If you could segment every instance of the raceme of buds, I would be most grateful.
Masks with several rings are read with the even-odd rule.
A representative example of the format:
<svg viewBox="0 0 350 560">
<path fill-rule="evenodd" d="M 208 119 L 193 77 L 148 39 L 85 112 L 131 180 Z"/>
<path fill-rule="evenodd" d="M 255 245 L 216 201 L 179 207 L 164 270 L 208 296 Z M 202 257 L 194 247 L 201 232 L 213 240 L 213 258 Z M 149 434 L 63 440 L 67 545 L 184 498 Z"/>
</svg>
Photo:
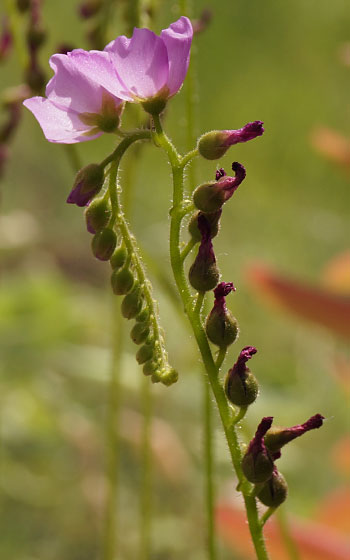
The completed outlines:
<svg viewBox="0 0 350 560">
<path fill-rule="evenodd" d="M 210 226 L 205 216 L 203 214 L 198 217 L 198 226 L 201 232 L 202 238 L 197 256 L 189 271 L 189 280 L 193 288 L 199 292 L 205 292 L 213 289 L 217 285 L 220 275 L 216 264 L 216 260 L 210 235 L 211 235 Z"/>
<path fill-rule="evenodd" d="M 235 289 L 232 283 L 221 282 L 214 290 L 215 299 L 214 302 L 214 306 L 207 318 L 205 327 L 208 338 L 211 342 L 221 348 L 226 347 L 233 343 L 237 339 L 238 333 L 238 325 L 237 321 L 230 311 L 227 309 L 225 297 L 232 291 L 236 290 Z"/>
<path fill-rule="evenodd" d="M 237 360 L 232 369 L 228 372 L 225 383 L 225 389 L 228 400 L 233 404 L 240 407 L 252 404 L 257 398 L 259 389 L 257 380 L 245 363 L 257 352 L 256 347 L 248 346 L 243 348 Z"/>
<path fill-rule="evenodd" d="M 210 226 L 210 236 L 212 240 L 218 233 L 220 225 L 220 219 L 222 212 L 221 208 L 215 212 L 205 214 L 205 218 L 206 218 Z M 204 213 L 197 211 L 192 217 L 188 225 L 188 230 L 192 238 L 196 242 L 200 242 L 202 237 L 198 225 L 198 217 Z"/>
<path fill-rule="evenodd" d="M 237 162 L 232 163 L 232 169 L 235 173 L 235 177 L 227 176 L 226 174 L 222 176 L 216 181 L 203 184 L 197 187 L 193 194 L 193 200 L 196 207 L 204 213 L 212 213 L 218 211 L 227 200 L 229 200 L 246 176 L 246 172 L 244 166 Z"/>
<path fill-rule="evenodd" d="M 264 435 L 271 426 L 274 417 L 264 417 L 260 423 L 257 429 L 254 437 L 251 441 L 242 460 L 242 469 L 244 474 L 249 481 L 253 483 L 259 483 L 267 481 L 272 475 L 274 467 L 273 460 L 270 453 L 267 449 L 264 442 Z"/>
<path fill-rule="evenodd" d="M 269 507 L 276 508 L 280 505 L 286 500 L 288 491 L 288 487 L 286 482 L 282 474 L 278 472 L 277 468 L 274 467 L 271 477 L 262 485 L 258 487 L 257 496 L 260 501 L 265 505 Z"/>
<path fill-rule="evenodd" d="M 116 235 L 112 229 L 104 228 L 95 234 L 92 240 L 92 251 L 95 257 L 100 260 L 105 261 L 109 260 L 114 251 L 117 242 Z"/>
<path fill-rule="evenodd" d="M 131 38 L 120 36 L 106 46 L 105 50 L 110 54 L 110 58 L 114 67 L 114 73 L 119 84 L 119 97 L 130 102 L 141 102 L 145 110 L 153 114 L 158 114 L 164 109 L 167 99 L 176 94 L 182 85 L 188 69 L 193 32 L 190 20 L 186 17 L 182 17 L 173 23 L 158 36 L 148 29 L 141 29 L 135 28 Z"/>
<path fill-rule="evenodd" d="M 87 228 L 88 232 L 94 234 L 107 226 L 111 216 L 112 212 L 110 202 L 102 198 L 93 200 L 85 210 L 85 216 Z"/>
<path fill-rule="evenodd" d="M 76 204 L 80 207 L 86 206 L 96 195 L 101 190 L 104 179 L 104 171 L 103 167 L 97 164 L 90 164 L 80 170 L 76 176 L 72 190 L 67 199 L 67 203 Z"/>
<path fill-rule="evenodd" d="M 265 436 L 265 443 L 269 450 L 274 454 L 279 452 L 282 447 L 291 441 L 311 430 L 319 428 L 322 426 L 324 418 L 321 414 L 317 414 L 308 419 L 304 424 L 298 425 L 288 428 L 275 427 L 270 429 Z"/>
<path fill-rule="evenodd" d="M 205 158 L 211 160 L 219 159 L 225 154 L 229 147 L 235 144 L 246 142 L 262 135 L 264 131 L 263 122 L 259 121 L 254 121 L 237 130 L 231 130 L 213 131 L 206 133 L 198 139 L 198 152 Z"/>
</svg>

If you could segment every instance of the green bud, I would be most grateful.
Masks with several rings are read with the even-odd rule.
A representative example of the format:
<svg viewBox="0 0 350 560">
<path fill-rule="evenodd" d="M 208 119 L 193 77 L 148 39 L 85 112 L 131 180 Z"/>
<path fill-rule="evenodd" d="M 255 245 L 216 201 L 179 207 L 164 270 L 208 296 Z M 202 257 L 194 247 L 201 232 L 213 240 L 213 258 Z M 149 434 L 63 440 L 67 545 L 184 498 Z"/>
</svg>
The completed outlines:
<svg viewBox="0 0 350 560">
<path fill-rule="evenodd" d="M 259 389 L 258 383 L 255 377 L 248 368 L 242 375 L 234 374 L 230 374 L 231 370 L 229 372 L 226 378 L 225 385 L 225 389 L 227 397 L 231 403 L 237 406 L 247 406 L 253 403 L 256 399 L 258 395 Z"/>
<path fill-rule="evenodd" d="M 137 361 L 140 365 L 152 359 L 154 350 L 154 348 L 153 344 L 145 344 L 141 346 L 136 355 L 136 359 Z"/>
<path fill-rule="evenodd" d="M 264 482 L 270 478 L 274 467 L 272 458 L 269 453 L 259 453 L 255 456 L 250 453 L 246 453 L 242 461 L 242 469 L 244 474 L 249 481 L 253 483 L 259 483 Z"/>
<path fill-rule="evenodd" d="M 121 246 L 117 248 L 116 249 L 111 257 L 110 262 L 111 266 L 113 270 L 121 268 L 124 266 L 127 260 L 128 256 L 127 249 L 123 246 Z"/>
<path fill-rule="evenodd" d="M 178 372 L 173 368 L 169 366 L 167 369 L 161 371 L 159 376 L 159 380 L 163 385 L 168 386 L 169 386 L 177 382 L 178 378 Z M 152 376 L 152 380 L 153 382 L 153 378 Z"/>
<path fill-rule="evenodd" d="M 145 376 L 149 376 L 154 374 L 157 371 L 158 365 L 153 359 L 150 359 L 144 363 L 143 368 L 143 372 Z"/>
<path fill-rule="evenodd" d="M 142 293 L 139 284 L 134 289 L 125 296 L 122 302 L 121 307 L 121 311 L 123 316 L 127 319 L 132 319 L 138 314 L 142 307 L 143 301 L 142 297 Z"/>
<path fill-rule="evenodd" d="M 144 322 L 148 321 L 150 316 L 148 308 L 146 307 L 137 315 L 136 320 L 136 321 L 140 322 Z"/>
<path fill-rule="evenodd" d="M 127 268 L 123 268 L 120 270 L 114 270 L 111 277 L 111 281 L 112 287 L 114 294 L 119 295 L 125 295 L 132 289 L 134 282 L 134 278 L 132 272 Z"/>
<path fill-rule="evenodd" d="M 34 26 L 29 28 L 28 32 L 27 33 L 27 38 L 28 46 L 32 49 L 36 49 L 40 47 L 44 42 L 46 38 L 46 32 L 40 25 L 36 25 Z"/>
<path fill-rule="evenodd" d="M 137 322 L 133 327 L 130 334 L 132 341 L 136 344 L 140 344 L 144 342 L 147 338 L 148 335 L 150 331 L 149 326 L 147 323 L 141 322 Z"/>
<path fill-rule="evenodd" d="M 205 214 L 205 216 L 210 226 L 210 237 L 213 238 L 217 235 L 219 230 L 220 224 L 219 220 L 222 212 L 221 209 L 216 212 Z M 195 242 L 201 242 L 201 233 L 198 226 L 198 218 L 201 213 L 200 211 L 197 211 L 192 217 L 188 225 L 188 230 L 191 236 Z"/>
<path fill-rule="evenodd" d="M 226 199 L 225 196 L 225 192 L 217 186 L 218 184 L 217 182 L 213 181 L 201 185 L 196 188 L 193 194 L 193 201 L 196 207 L 204 213 L 208 214 L 216 212 L 221 209 Z"/>
<path fill-rule="evenodd" d="M 239 331 L 238 324 L 236 319 L 231 312 L 227 308 L 223 311 L 214 307 L 207 319 L 205 327 L 207 336 L 210 341 L 221 348 L 229 346 L 237 339 Z"/>
<path fill-rule="evenodd" d="M 260 501 L 266 506 L 275 508 L 282 504 L 286 500 L 288 491 L 288 487 L 286 482 L 282 474 L 278 472 L 276 468 L 275 468 L 270 479 L 264 483 L 259 489 L 257 496 Z"/>
<path fill-rule="evenodd" d="M 200 137 L 197 145 L 200 155 L 205 158 L 211 160 L 219 159 L 225 154 L 229 147 L 230 146 L 224 146 L 224 141 L 226 137 L 225 131 L 212 131 L 207 133 L 206 133 Z"/>
<path fill-rule="evenodd" d="M 95 234 L 92 240 L 92 251 L 95 257 L 101 260 L 105 261 L 109 260 L 115 248 L 117 240 L 116 241 L 116 236 L 113 230 L 108 228 L 104 228 Z"/>
<path fill-rule="evenodd" d="M 92 201 L 85 211 L 85 217 L 88 231 L 93 234 L 99 231 L 107 226 L 110 219 L 112 213 L 110 203 L 104 199 L 100 198 Z"/>
</svg>

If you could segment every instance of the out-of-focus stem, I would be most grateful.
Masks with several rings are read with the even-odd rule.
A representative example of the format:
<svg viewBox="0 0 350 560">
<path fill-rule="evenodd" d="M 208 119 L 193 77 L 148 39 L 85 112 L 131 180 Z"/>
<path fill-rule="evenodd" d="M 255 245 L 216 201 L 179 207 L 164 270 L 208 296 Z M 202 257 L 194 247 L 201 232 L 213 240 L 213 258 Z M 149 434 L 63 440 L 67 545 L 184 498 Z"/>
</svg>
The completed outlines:
<svg viewBox="0 0 350 560">
<path fill-rule="evenodd" d="M 276 513 L 276 517 L 280 532 L 287 551 L 290 560 L 300 560 L 300 555 L 289 529 L 288 522 L 285 509 L 281 506 Z"/>
<path fill-rule="evenodd" d="M 147 377 L 142 378 L 142 388 L 141 395 L 142 399 L 143 415 L 142 446 L 142 459 L 141 463 L 142 467 L 141 484 L 140 519 L 140 560 L 150 560 L 151 556 L 151 535 L 152 485 L 152 464 L 151 447 L 152 401 L 151 386 Z"/>
</svg>

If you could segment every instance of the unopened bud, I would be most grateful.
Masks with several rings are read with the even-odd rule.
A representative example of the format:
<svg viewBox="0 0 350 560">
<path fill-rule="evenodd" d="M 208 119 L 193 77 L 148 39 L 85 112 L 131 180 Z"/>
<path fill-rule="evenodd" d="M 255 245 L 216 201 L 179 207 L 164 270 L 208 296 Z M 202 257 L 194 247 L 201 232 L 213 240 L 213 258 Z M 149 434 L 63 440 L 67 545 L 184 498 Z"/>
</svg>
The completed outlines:
<svg viewBox="0 0 350 560">
<path fill-rule="evenodd" d="M 33 93 L 38 93 L 38 94 L 42 93 L 42 92 L 47 80 L 46 76 L 44 72 L 38 65 L 36 61 L 32 61 L 32 62 L 25 72 L 24 78 L 26 82 L 31 89 Z"/>
<path fill-rule="evenodd" d="M 247 346 L 241 351 L 237 361 L 227 375 L 225 383 L 225 389 L 227 397 L 231 403 L 237 406 L 247 406 L 253 403 L 257 399 L 259 388 L 258 383 L 255 377 L 246 365 L 246 361 L 252 357 L 257 351 L 253 346 Z"/>
<path fill-rule="evenodd" d="M 264 131 L 263 124 L 261 121 L 254 121 L 237 130 L 224 130 L 218 131 L 218 130 L 209 132 L 200 137 L 198 143 L 198 150 L 201 156 L 210 160 L 220 159 L 226 152 L 230 146 L 239 143 L 246 142 L 262 135 Z"/>
<path fill-rule="evenodd" d="M 92 251 L 95 257 L 100 260 L 105 261 L 109 260 L 115 248 L 117 240 L 116 239 L 116 235 L 113 230 L 108 228 L 104 228 L 95 234 L 92 240 Z"/>
<path fill-rule="evenodd" d="M 104 179 L 104 171 L 103 167 L 97 164 L 90 164 L 80 170 L 76 176 L 72 190 L 67 199 L 67 203 L 76 204 L 80 207 L 86 206 L 98 193 L 102 187 Z"/>
<path fill-rule="evenodd" d="M 127 268 L 122 268 L 121 270 L 117 269 L 113 271 L 111 278 L 111 283 L 114 294 L 119 295 L 125 295 L 132 289 L 134 282 L 134 278 L 132 272 Z"/>
<path fill-rule="evenodd" d="M 189 271 L 189 280 L 193 288 L 200 292 L 205 292 L 214 288 L 217 284 L 219 280 L 220 274 L 216 264 L 216 260 L 210 236 L 210 227 L 206 218 L 203 214 L 198 217 L 198 226 L 202 235 L 202 239 L 197 256 Z"/>
<path fill-rule="evenodd" d="M 136 322 L 131 331 L 130 336 L 132 340 L 135 344 L 141 344 L 146 340 L 148 336 L 150 331 L 148 323 L 138 322 Z"/>
<path fill-rule="evenodd" d="M 29 48 L 34 50 L 40 47 L 44 42 L 46 38 L 46 32 L 42 26 L 40 24 L 36 24 L 36 25 L 30 27 L 27 33 L 27 41 Z"/>
<path fill-rule="evenodd" d="M 235 289 L 232 283 L 221 282 L 215 289 L 214 292 L 215 297 L 214 306 L 207 318 L 205 328 L 209 340 L 221 348 L 226 347 L 233 343 L 237 339 L 238 333 L 238 325 L 237 321 L 230 311 L 227 309 L 225 297 L 232 291 L 236 290 Z"/>
<path fill-rule="evenodd" d="M 145 344 L 141 346 L 136 355 L 136 359 L 137 361 L 140 365 L 152 359 L 154 351 L 154 349 L 153 344 Z"/>
<path fill-rule="evenodd" d="M 322 426 L 324 418 L 321 414 L 316 414 L 303 424 L 294 426 L 289 428 L 274 427 L 269 430 L 265 436 L 265 443 L 269 450 L 274 454 L 279 452 L 282 447 L 291 441 L 311 430 L 319 428 Z"/>
<path fill-rule="evenodd" d="M 78 12 L 81 18 L 84 19 L 88 19 L 92 17 L 97 14 L 100 10 L 103 4 L 102 0 L 85 0 L 85 1 L 81 3 L 78 7 Z"/>
<path fill-rule="evenodd" d="M 155 372 L 152 376 L 152 382 L 156 382 L 160 381 L 163 385 L 168 386 L 170 386 L 176 382 L 177 382 L 178 378 L 178 372 L 173 368 L 169 366 L 165 369 L 161 370 L 158 375 Z"/>
<path fill-rule="evenodd" d="M 127 319 L 131 319 L 135 317 L 140 311 L 142 307 L 143 301 L 142 297 L 142 293 L 139 285 L 136 285 L 131 292 L 128 293 L 124 298 L 121 305 L 121 311 L 123 316 Z"/>
<path fill-rule="evenodd" d="M 264 443 L 264 435 L 271 426 L 274 417 L 264 417 L 258 427 L 254 437 L 251 441 L 242 460 L 242 469 L 244 474 L 249 481 L 253 483 L 257 483 L 264 482 L 271 477 L 274 467 L 273 460 Z"/>
<path fill-rule="evenodd" d="M 209 224 L 210 228 L 210 236 L 212 240 L 218 233 L 220 225 L 220 218 L 222 213 L 222 209 L 220 209 L 215 212 L 205 214 L 205 218 L 206 218 Z M 201 241 L 201 234 L 200 230 L 198 226 L 198 218 L 203 212 L 197 211 L 192 217 L 188 225 L 188 230 L 194 241 L 199 242 Z"/>
<path fill-rule="evenodd" d="M 148 309 L 147 307 L 144 309 L 137 315 L 136 320 L 136 321 L 141 322 L 146 322 L 149 320 L 150 316 L 150 314 Z"/>
<path fill-rule="evenodd" d="M 85 211 L 85 217 L 86 221 L 87 229 L 90 233 L 94 234 L 107 226 L 111 216 L 112 212 L 111 207 L 109 202 L 102 198 L 100 199 L 96 199 L 91 202 Z"/>
<path fill-rule="evenodd" d="M 123 246 L 121 246 L 117 248 L 116 249 L 111 257 L 110 262 L 112 269 L 115 270 L 123 267 L 127 260 L 128 256 L 127 249 Z"/>
<path fill-rule="evenodd" d="M 235 177 L 224 175 L 220 176 L 218 180 L 201 185 L 193 192 L 193 200 L 196 207 L 204 213 L 210 213 L 217 212 L 232 196 L 245 177 L 246 173 L 244 166 L 237 162 L 233 162 L 232 169 L 235 173 Z"/>
<path fill-rule="evenodd" d="M 157 362 L 152 359 L 150 359 L 143 364 L 143 372 L 145 376 L 149 376 L 154 374 L 157 370 L 158 366 Z"/>
<path fill-rule="evenodd" d="M 286 482 L 282 474 L 278 472 L 277 468 L 275 467 L 272 474 L 271 478 L 265 482 L 259 490 L 257 494 L 258 499 L 266 506 L 276 508 L 280 505 L 286 500 L 288 491 L 288 487 Z"/>
</svg>

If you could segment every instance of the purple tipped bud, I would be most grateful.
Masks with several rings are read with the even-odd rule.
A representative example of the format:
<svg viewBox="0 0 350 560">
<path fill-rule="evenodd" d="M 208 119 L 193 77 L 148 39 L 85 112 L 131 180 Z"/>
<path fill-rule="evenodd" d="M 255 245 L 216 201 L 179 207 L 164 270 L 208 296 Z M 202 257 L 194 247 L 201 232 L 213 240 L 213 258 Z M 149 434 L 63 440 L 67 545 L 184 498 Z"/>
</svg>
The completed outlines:
<svg viewBox="0 0 350 560">
<path fill-rule="evenodd" d="M 237 321 L 230 311 L 227 309 L 225 297 L 232 291 L 236 291 L 232 283 L 221 282 L 214 290 L 215 299 L 214 302 L 214 306 L 206 321 L 206 333 L 210 341 L 221 348 L 226 347 L 233 343 L 238 338 L 238 325 Z"/>
<path fill-rule="evenodd" d="M 260 501 L 266 506 L 276 508 L 280 505 L 286 500 L 288 491 L 288 487 L 286 482 L 282 474 L 278 472 L 277 468 L 274 467 L 271 478 L 264 483 L 259 489 L 257 496 Z"/>
<path fill-rule="evenodd" d="M 271 477 L 274 467 L 272 458 L 264 443 L 264 436 L 271 426 L 272 425 L 273 417 L 264 417 L 258 427 L 254 437 L 251 441 L 245 454 L 242 461 L 242 469 L 246 477 L 250 482 L 257 483 L 264 482 Z"/>
<path fill-rule="evenodd" d="M 211 229 L 208 221 L 204 214 L 198 216 L 198 227 L 202 237 L 197 256 L 189 271 L 189 279 L 192 286 L 199 292 L 203 292 L 211 290 L 217 285 L 220 275 L 216 264 L 216 260 L 211 239 Z"/>
<path fill-rule="evenodd" d="M 221 178 L 227 175 L 224 169 L 222 168 L 221 168 L 217 170 L 215 176 L 216 181 L 217 181 Z"/>
<path fill-rule="evenodd" d="M 237 406 L 247 406 L 253 403 L 256 399 L 258 395 L 258 384 L 255 377 L 245 363 L 257 352 L 256 347 L 248 346 L 241 351 L 237 361 L 227 375 L 225 383 L 225 389 L 227 397 L 231 403 Z"/>
<path fill-rule="evenodd" d="M 220 209 L 215 212 L 204 214 L 210 226 L 210 235 L 212 240 L 218 233 L 220 225 L 220 218 L 222 213 L 222 209 Z M 198 218 L 203 212 L 197 211 L 192 217 L 188 225 L 188 230 L 194 241 L 197 242 L 201 241 L 201 233 L 198 226 Z"/>
<path fill-rule="evenodd" d="M 311 430 L 319 428 L 322 426 L 324 418 L 320 413 L 313 416 L 303 424 L 294 426 L 289 428 L 285 428 L 275 427 L 269 430 L 265 437 L 265 444 L 272 453 L 277 455 L 282 447 L 291 441 Z"/>
<path fill-rule="evenodd" d="M 104 170 L 99 164 L 89 164 L 89 165 L 81 169 L 76 176 L 72 191 L 70 193 L 67 199 L 67 203 L 78 205 L 80 207 L 86 206 L 96 195 L 102 188 L 104 177 Z"/>
<path fill-rule="evenodd" d="M 216 182 L 212 182 L 201 185 L 194 191 L 193 198 L 194 203 L 198 209 L 205 213 L 212 213 L 218 211 L 227 200 L 229 200 L 242 182 L 245 179 L 246 173 L 244 166 L 237 162 L 233 162 L 232 169 L 235 173 L 235 177 L 223 175 L 221 169 L 217 174 L 219 178 Z"/>
<path fill-rule="evenodd" d="M 232 130 L 212 131 L 201 136 L 198 142 L 198 151 L 203 157 L 210 160 L 219 159 L 225 154 L 229 147 L 235 144 L 249 141 L 263 134 L 264 130 L 262 121 L 254 121 L 237 130 Z"/>
</svg>

